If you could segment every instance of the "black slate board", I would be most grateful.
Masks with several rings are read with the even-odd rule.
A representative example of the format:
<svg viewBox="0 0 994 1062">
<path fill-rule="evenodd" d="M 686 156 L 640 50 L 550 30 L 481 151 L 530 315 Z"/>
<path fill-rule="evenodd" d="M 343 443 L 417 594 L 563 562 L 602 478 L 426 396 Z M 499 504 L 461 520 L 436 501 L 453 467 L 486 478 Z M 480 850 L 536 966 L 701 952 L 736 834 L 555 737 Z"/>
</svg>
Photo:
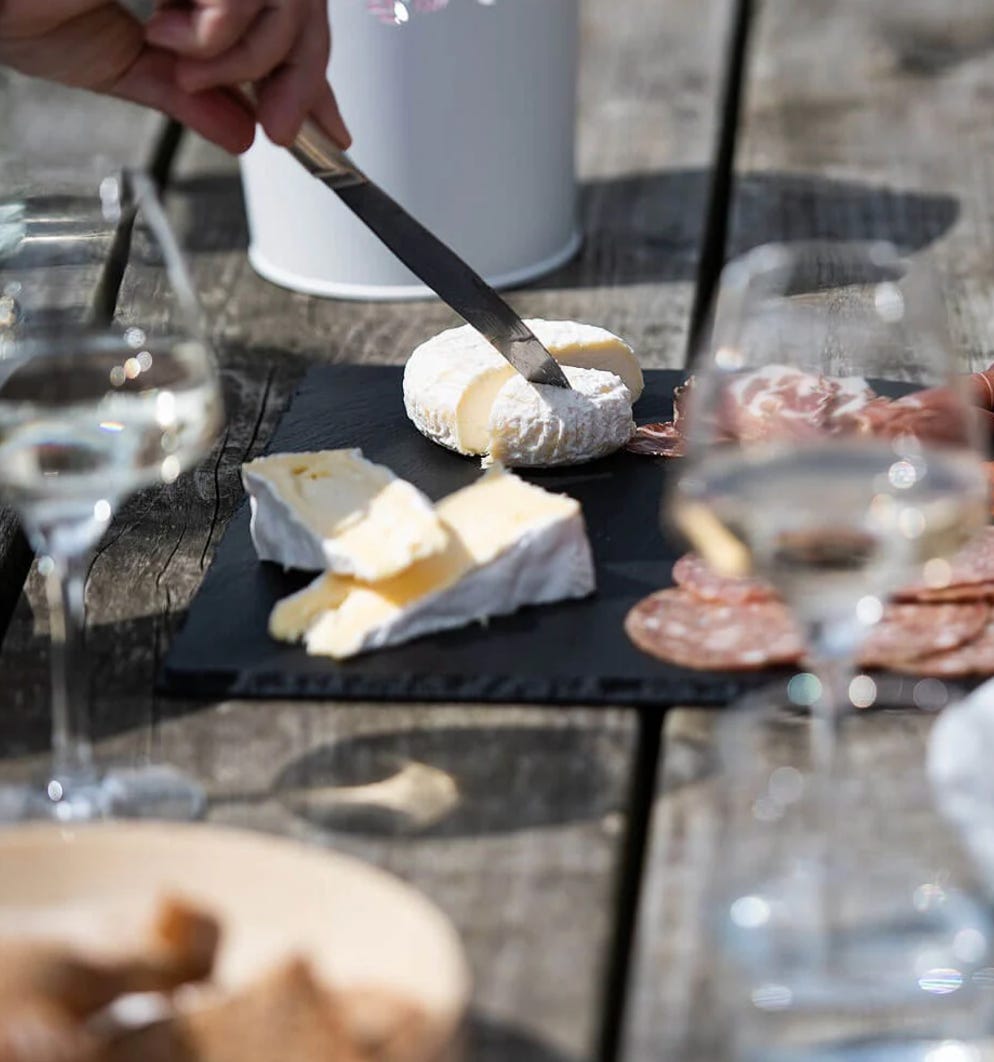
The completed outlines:
<svg viewBox="0 0 994 1062">
<path fill-rule="evenodd" d="M 659 514 L 665 481 L 678 463 L 621 453 L 585 466 L 529 473 L 524 477 L 546 488 L 571 494 L 582 503 L 597 567 L 598 592 L 586 600 L 532 608 L 479 625 L 438 634 L 338 663 L 271 640 L 265 627 L 273 602 L 312 579 L 258 562 L 249 537 L 249 507 L 244 503 L 231 521 L 210 570 L 167 657 L 160 679 L 161 692 L 183 696 L 301 698 L 654 706 L 726 704 L 746 688 L 770 682 L 773 674 L 704 673 L 668 666 L 635 650 L 621 627 L 628 609 L 643 596 L 671 582 L 671 567 L 684 545 L 663 538 Z M 355 446 L 437 499 L 475 480 L 480 462 L 447 452 L 424 439 L 407 420 L 402 401 L 400 367 L 320 366 L 308 372 L 269 446 L 271 453 Z M 672 392 L 682 373 L 658 370 L 646 372 L 646 389 L 635 410 L 640 423 L 670 417 Z"/>
</svg>

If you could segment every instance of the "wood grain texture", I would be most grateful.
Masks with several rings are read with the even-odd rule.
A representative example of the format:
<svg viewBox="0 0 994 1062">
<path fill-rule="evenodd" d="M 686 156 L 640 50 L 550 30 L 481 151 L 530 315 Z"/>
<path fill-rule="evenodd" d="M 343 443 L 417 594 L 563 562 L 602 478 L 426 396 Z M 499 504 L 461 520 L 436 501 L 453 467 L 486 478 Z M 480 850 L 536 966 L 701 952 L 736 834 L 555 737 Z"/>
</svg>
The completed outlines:
<svg viewBox="0 0 994 1062">
<path fill-rule="evenodd" d="M 154 672 L 240 496 L 238 465 L 262 449 L 297 378 L 314 359 L 399 364 L 417 343 L 455 321 L 438 303 L 375 304 L 322 301 L 286 292 L 256 277 L 247 264 L 244 209 L 234 164 L 201 142 L 189 137 L 167 199 L 211 320 L 229 411 L 229 427 L 208 461 L 167 488 L 145 492 L 125 505 L 93 563 L 88 593 L 96 725 L 105 753 L 129 762 L 159 755 L 196 771 L 212 788 L 212 818 L 342 847 L 412 880 L 447 911 L 465 935 L 477 983 L 472 1059 L 554 1062 L 595 1057 L 636 733 L 630 713 L 619 711 L 428 706 L 408 710 L 387 706 L 264 702 L 212 705 L 160 701 L 151 690 Z M 583 6 L 580 159 L 587 243 L 576 262 L 510 299 L 523 314 L 594 320 L 630 338 L 649 367 L 682 364 L 707 192 L 724 42 L 731 6 L 726 0 L 629 0 L 623 10 L 589 0 Z M 37 572 L 31 575 L 0 659 L 4 776 L 29 770 L 46 743 L 44 608 Z M 452 777 L 460 803 L 437 823 L 413 830 L 411 809 L 357 804 L 335 789 L 388 779 L 407 760 L 424 766 L 433 800 Z M 127 287 L 148 281 L 132 273 Z"/>
<path fill-rule="evenodd" d="M 953 329 L 972 369 L 990 363 L 994 284 L 990 251 L 992 232 L 992 126 L 988 115 L 994 95 L 994 14 L 989 5 L 968 0 L 941 6 L 901 0 L 793 3 L 789 0 L 757 0 L 754 7 L 730 202 L 729 255 L 770 240 L 806 238 L 884 238 L 933 255 L 943 279 Z M 690 710 L 671 713 L 647 861 L 623 1057 L 634 1061 L 719 1059 L 727 1040 L 717 1017 L 715 944 L 707 938 L 708 886 L 722 870 L 721 808 L 714 776 L 713 728 L 718 717 Z M 872 768 L 900 772 L 920 767 L 927 718 L 913 714 L 884 716 Z"/>
<path fill-rule="evenodd" d="M 882 2 L 814 0 L 799 6 L 786 0 L 762 0 L 753 19 L 750 56 L 736 158 L 730 237 L 731 254 L 768 239 L 810 237 L 882 238 L 932 253 L 944 280 L 953 329 L 972 368 L 986 367 L 994 357 L 990 333 L 994 310 L 994 275 L 990 251 L 994 221 L 991 187 L 994 132 L 989 116 L 994 93 L 994 11 L 982 0 L 957 0 L 939 9 L 924 0 Z"/>
</svg>

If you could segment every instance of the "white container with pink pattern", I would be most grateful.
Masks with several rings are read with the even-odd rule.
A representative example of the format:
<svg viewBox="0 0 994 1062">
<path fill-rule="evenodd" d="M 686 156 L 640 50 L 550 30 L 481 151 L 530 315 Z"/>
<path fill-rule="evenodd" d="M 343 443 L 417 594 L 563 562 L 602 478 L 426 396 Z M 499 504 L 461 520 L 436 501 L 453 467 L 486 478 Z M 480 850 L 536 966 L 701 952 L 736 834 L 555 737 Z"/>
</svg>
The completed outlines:
<svg viewBox="0 0 994 1062">
<path fill-rule="evenodd" d="M 334 44 L 329 74 L 355 142 L 350 152 L 359 166 L 497 287 L 505 287 L 531 280 L 568 260 L 579 247 L 574 152 L 579 0 L 329 0 Z M 417 298 L 427 290 L 338 200 L 261 134 L 241 163 L 250 227 L 250 260 L 265 278 L 301 292 L 345 298 Z"/>
</svg>

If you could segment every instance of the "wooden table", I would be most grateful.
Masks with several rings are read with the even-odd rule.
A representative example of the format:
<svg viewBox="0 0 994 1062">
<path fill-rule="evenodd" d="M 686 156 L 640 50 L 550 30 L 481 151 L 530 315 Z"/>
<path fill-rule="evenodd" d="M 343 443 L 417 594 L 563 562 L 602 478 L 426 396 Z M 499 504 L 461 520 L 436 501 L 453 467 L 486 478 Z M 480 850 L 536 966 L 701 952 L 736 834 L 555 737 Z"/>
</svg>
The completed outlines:
<svg viewBox="0 0 994 1062">
<path fill-rule="evenodd" d="M 93 562 L 87 596 L 99 751 L 125 760 L 161 757 L 197 774 L 210 789 L 209 820 L 281 833 L 357 854 L 418 885 L 450 915 L 464 937 L 476 978 L 471 1059 L 545 1062 L 714 1058 L 719 1035 L 709 1017 L 713 959 L 702 928 L 704 885 L 715 869 L 717 828 L 710 714 L 686 710 L 658 713 L 613 709 L 235 701 L 208 703 L 164 701 L 153 693 L 153 676 L 240 497 L 239 465 L 263 449 L 297 380 L 314 361 L 401 362 L 418 342 L 454 322 L 442 305 L 340 303 L 291 294 L 259 279 L 247 265 L 244 209 L 235 163 L 202 141 L 127 105 L 12 79 L 3 96 L 7 119 L 3 150 L 45 173 L 58 164 L 145 163 L 155 170 L 195 274 L 221 361 L 230 424 L 209 460 L 173 485 L 141 494 L 124 505 Z M 649 368 L 682 366 L 725 254 L 779 237 L 875 235 L 937 250 L 954 322 L 972 366 L 986 366 L 994 303 L 991 191 L 994 187 L 994 14 L 979 0 L 931 10 L 898 0 L 625 0 L 583 0 L 579 146 L 586 242 L 576 261 L 510 299 L 523 315 L 593 320 L 628 338 Z M 30 770 L 48 742 L 46 619 L 40 578 L 10 516 L 0 511 L 0 777 Z M 407 757 L 454 773 L 464 800 L 452 829 L 420 830 L 403 814 L 345 818 L 320 801 L 293 807 L 273 796 L 273 782 L 287 764 L 334 749 L 349 756 L 353 777 L 376 779 L 386 764 Z M 929 720 L 911 716 L 879 737 L 881 770 L 918 758 Z"/>
</svg>

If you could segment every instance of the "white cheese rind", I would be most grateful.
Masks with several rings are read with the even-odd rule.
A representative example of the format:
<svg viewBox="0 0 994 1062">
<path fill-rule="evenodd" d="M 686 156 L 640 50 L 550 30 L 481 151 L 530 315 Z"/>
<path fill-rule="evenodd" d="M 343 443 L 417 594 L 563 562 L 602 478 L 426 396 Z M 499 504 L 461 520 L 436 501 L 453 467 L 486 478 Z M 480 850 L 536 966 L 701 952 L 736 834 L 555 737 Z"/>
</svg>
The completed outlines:
<svg viewBox="0 0 994 1062">
<path fill-rule="evenodd" d="M 508 467 L 573 465 L 604 457 L 628 443 L 635 429 L 629 392 L 617 375 L 599 370 L 563 367 L 572 389 L 531 384 L 519 375 L 509 380 L 500 391 L 491 410 L 489 458 Z"/>
<path fill-rule="evenodd" d="M 469 325 L 441 333 L 418 347 L 412 354 L 405 368 L 403 387 L 405 406 L 408 416 L 422 434 L 442 446 L 468 455 L 483 455 L 492 449 L 489 431 L 492 407 L 500 400 L 506 386 L 521 379 L 495 349 Z M 643 392 L 643 373 L 630 347 L 604 328 L 575 322 L 531 319 L 526 322 L 551 353 L 564 366 L 601 369 L 617 376 L 628 390 L 631 403 Z M 518 462 L 526 466 L 542 463 L 534 458 Z"/>
<path fill-rule="evenodd" d="M 581 514 L 525 534 L 505 552 L 492 561 L 473 569 L 452 586 L 414 602 L 381 625 L 358 634 L 347 656 L 402 643 L 427 634 L 460 627 L 491 617 L 513 613 L 521 607 L 587 596 L 595 589 L 593 561 Z M 318 619 L 305 635 L 308 654 L 327 655 L 328 647 L 323 638 L 325 619 Z"/>
<path fill-rule="evenodd" d="M 580 506 L 575 500 L 522 482 L 511 474 L 494 469 L 473 485 L 439 502 L 438 511 L 449 534 L 448 548 L 385 584 L 367 584 L 325 573 L 306 588 L 276 604 L 270 619 L 270 634 L 282 640 L 304 640 L 310 653 L 342 658 L 493 616 L 510 613 L 523 606 L 584 596 L 595 590 L 594 564 Z"/>
<path fill-rule="evenodd" d="M 447 538 L 430 501 L 417 488 L 395 476 L 388 468 L 365 460 L 358 449 L 309 453 L 271 455 L 246 464 L 242 469 L 243 484 L 250 497 L 251 514 L 250 533 L 259 558 L 290 568 L 305 570 L 326 570 L 371 581 L 388 578 L 444 548 Z M 323 473 L 314 479 L 321 486 L 309 500 L 303 491 L 295 490 L 295 473 L 311 468 Z"/>
</svg>

